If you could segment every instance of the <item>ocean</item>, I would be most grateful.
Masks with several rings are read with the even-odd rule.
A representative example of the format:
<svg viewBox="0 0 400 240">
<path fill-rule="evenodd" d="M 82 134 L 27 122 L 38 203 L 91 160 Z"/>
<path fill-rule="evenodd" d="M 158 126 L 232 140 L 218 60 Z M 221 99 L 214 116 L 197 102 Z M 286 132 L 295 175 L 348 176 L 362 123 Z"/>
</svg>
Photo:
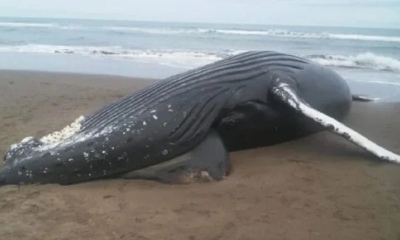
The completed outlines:
<svg viewBox="0 0 400 240">
<path fill-rule="evenodd" d="M 354 92 L 366 94 L 388 100 L 400 98 L 400 29 L 292 26 L 220 24 L 173 23 L 96 20 L 47 19 L 33 18 L 0 18 L 0 69 L 34 70 L 88 73 L 157 78 L 162 78 L 249 50 L 271 50 L 284 52 L 304 57 L 333 68 L 346 79 Z"/>
</svg>

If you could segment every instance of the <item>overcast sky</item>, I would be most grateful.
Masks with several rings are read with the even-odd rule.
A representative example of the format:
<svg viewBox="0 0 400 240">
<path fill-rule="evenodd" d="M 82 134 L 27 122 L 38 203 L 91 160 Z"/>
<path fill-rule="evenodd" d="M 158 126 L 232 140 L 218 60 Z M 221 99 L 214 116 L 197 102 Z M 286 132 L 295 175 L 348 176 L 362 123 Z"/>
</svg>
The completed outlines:
<svg viewBox="0 0 400 240">
<path fill-rule="evenodd" d="M 289 25 L 307 25 L 340 26 L 383 27 L 389 27 L 400 28 L 400 0 L 185 0 L 54 0 L 0 0 L 0 16 L 50 17 L 75 18 L 120 19 L 151 21 L 205 22 L 230 23 L 277 24 Z"/>
</svg>

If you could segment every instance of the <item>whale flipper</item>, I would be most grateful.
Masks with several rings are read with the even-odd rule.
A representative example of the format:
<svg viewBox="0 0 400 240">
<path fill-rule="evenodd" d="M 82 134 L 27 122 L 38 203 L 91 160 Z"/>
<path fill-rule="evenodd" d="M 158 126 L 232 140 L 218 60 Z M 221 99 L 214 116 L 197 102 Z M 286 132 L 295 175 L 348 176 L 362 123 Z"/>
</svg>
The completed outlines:
<svg viewBox="0 0 400 240">
<path fill-rule="evenodd" d="M 181 184 L 199 181 L 216 181 L 221 180 L 228 174 L 230 167 L 228 153 L 219 135 L 216 131 L 211 130 L 203 141 L 197 146 L 189 152 L 168 161 L 142 169 L 126 173 L 121 176 L 121 178 L 128 179 L 140 179 L 157 180 L 163 182 Z"/>
<path fill-rule="evenodd" d="M 277 100 L 284 103 L 289 107 L 312 120 L 316 123 L 329 130 L 343 137 L 351 142 L 356 145 L 373 154 L 379 158 L 383 160 L 398 163 L 400 163 L 400 156 L 380 146 L 333 118 L 315 109 L 308 104 L 301 98 L 298 95 L 295 90 L 296 88 L 291 85 L 290 81 L 287 82 L 277 79 L 276 86 L 273 87 L 271 92 L 275 98 Z"/>
</svg>

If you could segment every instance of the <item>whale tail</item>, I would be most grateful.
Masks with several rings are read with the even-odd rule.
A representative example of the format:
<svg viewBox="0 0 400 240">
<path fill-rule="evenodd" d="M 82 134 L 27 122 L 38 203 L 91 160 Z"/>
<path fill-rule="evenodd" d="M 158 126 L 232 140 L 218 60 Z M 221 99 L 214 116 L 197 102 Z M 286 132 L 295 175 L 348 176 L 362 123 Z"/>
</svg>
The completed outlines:
<svg viewBox="0 0 400 240">
<path fill-rule="evenodd" d="M 378 100 L 380 98 L 372 98 L 365 95 L 363 95 L 353 94 L 352 96 L 352 100 L 354 101 L 365 102 L 369 102 Z"/>
</svg>

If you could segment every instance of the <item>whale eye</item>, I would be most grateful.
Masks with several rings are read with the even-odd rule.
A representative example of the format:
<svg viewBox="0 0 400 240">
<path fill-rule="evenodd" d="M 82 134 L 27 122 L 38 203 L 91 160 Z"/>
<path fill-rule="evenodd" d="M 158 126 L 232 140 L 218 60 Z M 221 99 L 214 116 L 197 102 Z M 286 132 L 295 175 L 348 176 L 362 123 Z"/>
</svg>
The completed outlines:
<svg viewBox="0 0 400 240">
<path fill-rule="evenodd" d="M 94 142 L 90 142 L 86 145 L 89 147 L 93 146 L 94 144 Z"/>
<path fill-rule="evenodd" d="M 127 139 L 126 142 L 128 143 L 132 141 L 132 138 L 131 137 Z"/>
</svg>

